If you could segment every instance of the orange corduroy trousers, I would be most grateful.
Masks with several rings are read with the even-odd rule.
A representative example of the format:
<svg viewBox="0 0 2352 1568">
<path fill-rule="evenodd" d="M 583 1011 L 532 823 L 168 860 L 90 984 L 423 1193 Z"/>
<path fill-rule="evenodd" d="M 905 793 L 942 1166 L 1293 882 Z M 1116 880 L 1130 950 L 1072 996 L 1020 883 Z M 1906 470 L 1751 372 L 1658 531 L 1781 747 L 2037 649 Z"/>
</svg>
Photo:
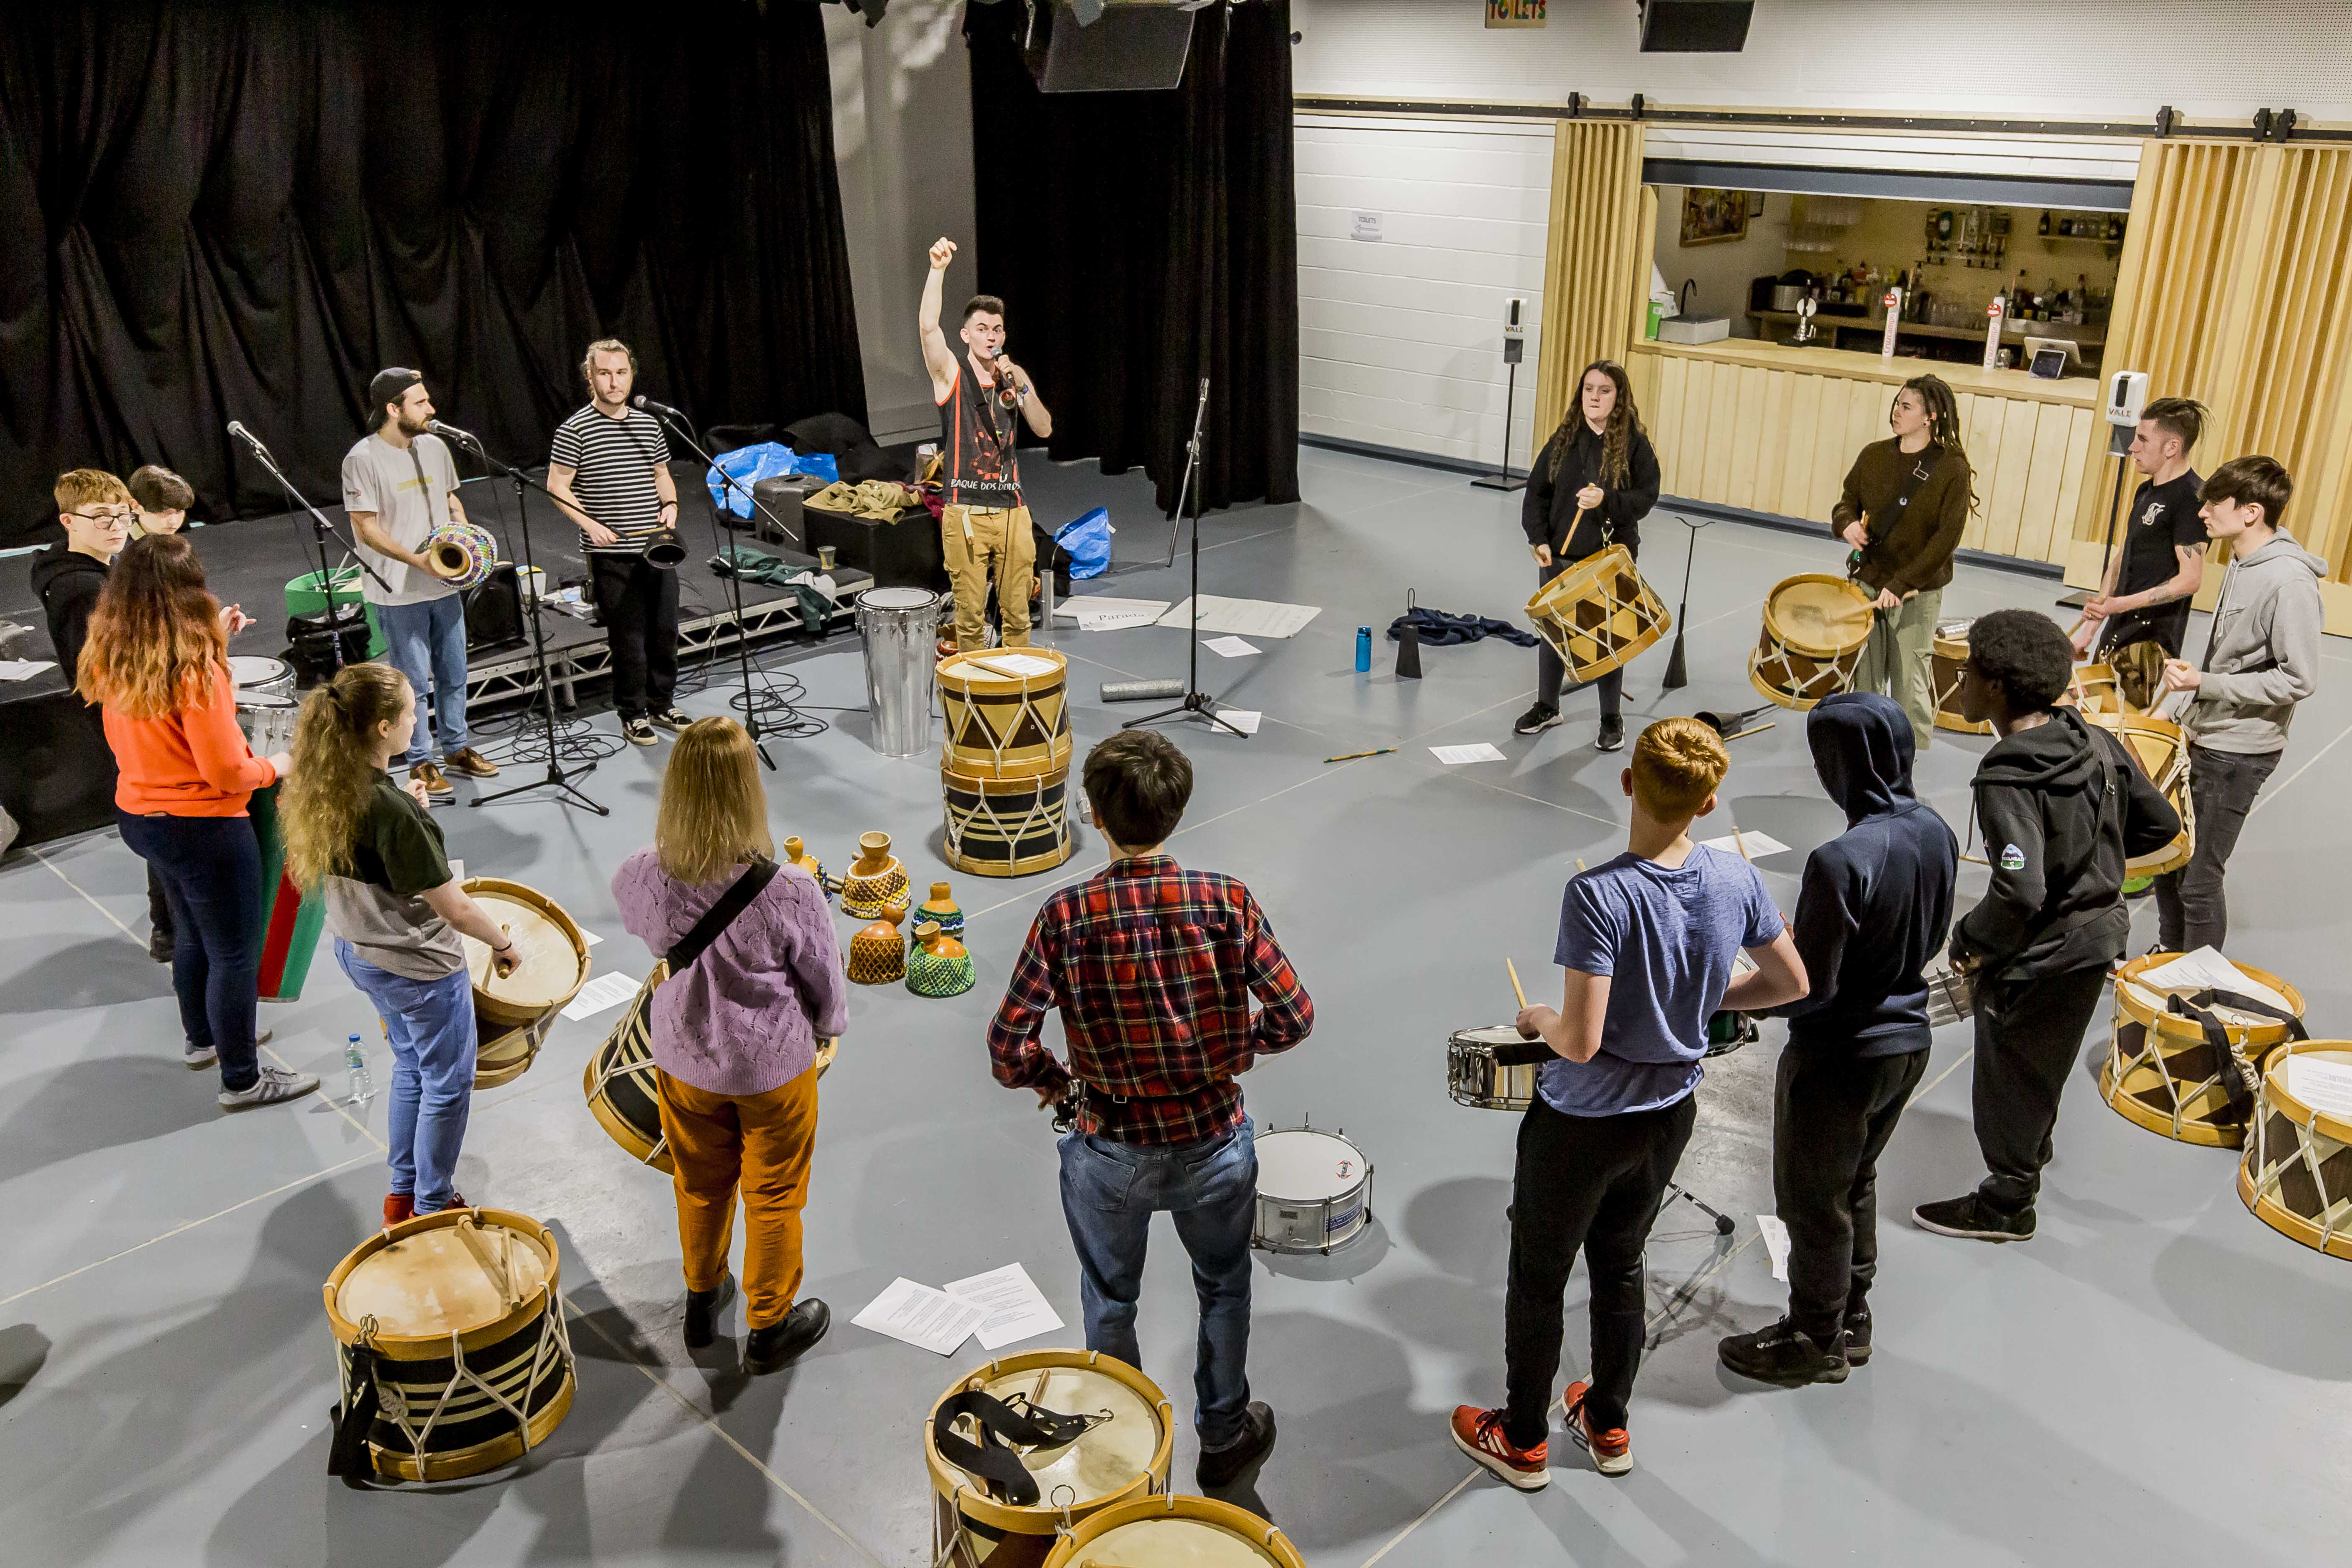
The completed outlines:
<svg viewBox="0 0 2352 1568">
<path fill-rule="evenodd" d="M 674 1183 L 685 1279 L 689 1290 L 714 1289 L 726 1272 L 739 1187 L 745 1212 L 745 1255 L 741 1279 L 749 1327 L 763 1328 L 781 1321 L 792 1309 L 803 1278 L 803 1222 L 818 1115 L 818 1072 L 814 1068 L 776 1089 L 759 1095 L 731 1096 L 710 1093 L 657 1073 L 661 1121 L 675 1167 Z"/>
</svg>

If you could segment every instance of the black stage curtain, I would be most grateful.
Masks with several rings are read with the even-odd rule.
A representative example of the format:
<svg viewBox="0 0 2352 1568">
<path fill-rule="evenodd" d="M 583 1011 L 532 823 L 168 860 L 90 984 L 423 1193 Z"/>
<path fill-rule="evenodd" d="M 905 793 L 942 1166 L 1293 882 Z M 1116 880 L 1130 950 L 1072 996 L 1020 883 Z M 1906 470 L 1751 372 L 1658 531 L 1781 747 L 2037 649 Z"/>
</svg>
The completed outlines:
<svg viewBox="0 0 2352 1568">
<path fill-rule="evenodd" d="M 1058 459 L 1098 456 L 1107 473 L 1140 465 L 1154 480 L 1162 510 L 1175 506 L 1202 374 L 1212 378 L 1202 483 L 1204 504 L 1297 500 L 1298 334 L 1288 0 L 1201 10 L 1181 85 L 1173 91 L 1041 94 L 1021 58 L 1022 5 L 969 5 L 979 284 L 1007 301 L 1008 353 L 1032 374 L 1055 417 L 1048 451 Z"/>
<path fill-rule="evenodd" d="M 315 500 L 338 497 L 341 456 L 360 435 L 367 380 L 386 363 L 423 370 L 440 415 L 515 461 L 543 462 L 553 425 L 585 400 L 577 363 L 593 338 L 623 337 L 640 355 L 638 387 L 708 425 L 865 409 L 832 141 L 830 88 L 817 7 L 743 0 L 686 6 L 271 4 L 257 0 L 152 0 L 0 7 L 0 541 L 52 513 L 48 488 L 59 469 L 161 462 L 189 478 L 209 518 L 285 510 L 284 498 L 223 428 L 242 419 Z"/>
</svg>

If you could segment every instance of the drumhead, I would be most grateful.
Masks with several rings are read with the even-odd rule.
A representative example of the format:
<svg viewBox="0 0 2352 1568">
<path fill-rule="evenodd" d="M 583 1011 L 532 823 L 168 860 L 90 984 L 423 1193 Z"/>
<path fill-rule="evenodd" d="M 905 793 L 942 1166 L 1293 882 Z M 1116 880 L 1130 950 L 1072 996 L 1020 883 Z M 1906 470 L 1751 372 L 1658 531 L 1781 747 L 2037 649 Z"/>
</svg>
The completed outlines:
<svg viewBox="0 0 2352 1568">
<path fill-rule="evenodd" d="M 1451 1041 L 1490 1047 L 1526 1043 L 1515 1025 L 1502 1025 L 1455 1031 L 1450 1037 Z"/>
<path fill-rule="evenodd" d="M 983 1391 L 1002 1400 L 1019 1393 L 1047 1409 L 1063 1413 L 1109 1415 L 1067 1446 L 1021 1452 L 1021 1462 L 1035 1476 L 1041 1498 L 1080 1509 L 1129 1488 L 1150 1470 L 1160 1447 L 1162 1428 L 1158 1408 L 1127 1383 L 1080 1364 L 1032 1368 L 1006 1373 L 986 1383 Z M 1037 1390 L 1041 1373 L 1045 1379 L 1042 1393 Z"/>
<path fill-rule="evenodd" d="M 345 1278 L 336 1296 L 336 1310 L 348 1323 L 360 1324 L 372 1316 L 383 1334 L 397 1337 L 425 1337 L 466 1331 L 497 1322 L 549 1279 L 549 1257 L 535 1238 L 492 1221 L 479 1226 L 455 1224 L 421 1230 L 392 1242 L 357 1264 Z M 501 1292 L 497 1274 L 501 1268 L 508 1268 L 511 1295 Z"/>
<path fill-rule="evenodd" d="M 1309 1203 L 1335 1197 L 1363 1184 L 1366 1168 L 1365 1157 L 1352 1142 L 1338 1135 L 1302 1128 L 1274 1131 L 1255 1138 L 1259 1194 L 1283 1202 Z"/>
<path fill-rule="evenodd" d="M 1281 1561 L 1249 1539 L 1216 1522 L 1170 1513 L 1121 1524 L 1097 1536 L 1068 1561 L 1069 1568 L 1260 1568 Z"/>
<path fill-rule="evenodd" d="M 913 587 L 896 586 L 869 589 L 857 596 L 857 606 L 884 612 L 909 612 L 935 606 L 940 603 L 940 595 Z"/>
<path fill-rule="evenodd" d="M 228 672 L 232 685 L 237 688 L 266 687 L 276 682 L 289 682 L 294 675 L 291 667 L 279 658 L 259 656 L 232 656 L 227 659 Z"/>
<path fill-rule="evenodd" d="M 521 957 L 514 972 L 504 979 L 493 976 L 489 946 L 472 938 L 461 936 L 474 988 L 498 1000 L 520 1007 L 546 1008 L 575 993 L 583 977 L 581 958 L 567 931 L 541 908 L 508 894 L 483 890 L 471 895 L 493 922 L 507 929 Z"/>
<path fill-rule="evenodd" d="M 1780 636 L 1790 642 L 1841 650 L 1867 640 L 1874 616 L 1868 599 L 1844 581 L 1800 576 L 1777 585 L 1769 601 L 1769 613 Z"/>
</svg>

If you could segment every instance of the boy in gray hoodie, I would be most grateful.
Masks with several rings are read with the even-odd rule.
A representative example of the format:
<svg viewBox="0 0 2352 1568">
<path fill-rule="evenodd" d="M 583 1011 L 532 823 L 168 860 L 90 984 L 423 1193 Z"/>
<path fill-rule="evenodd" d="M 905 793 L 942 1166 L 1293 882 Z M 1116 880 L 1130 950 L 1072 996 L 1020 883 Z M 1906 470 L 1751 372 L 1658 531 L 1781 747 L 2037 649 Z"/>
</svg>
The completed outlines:
<svg viewBox="0 0 2352 1568">
<path fill-rule="evenodd" d="M 2280 531 L 2282 515 L 2294 489 L 2284 466 L 2267 457 L 2251 456 L 2223 463 L 2203 484 L 2201 514 L 2210 537 L 2230 542 L 2232 560 L 2223 579 L 2204 659 L 2196 666 L 2178 658 L 2165 661 L 2163 688 L 2194 694 L 2182 723 L 2189 741 L 2195 850 L 2188 866 L 2156 879 L 2160 943 L 2168 952 L 2224 946 L 2227 930 L 2224 871 L 2253 801 L 2283 755 L 2295 704 L 2316 690 L 2324 614 L 2318 585 L 2326 563 Z"/>
</svg>

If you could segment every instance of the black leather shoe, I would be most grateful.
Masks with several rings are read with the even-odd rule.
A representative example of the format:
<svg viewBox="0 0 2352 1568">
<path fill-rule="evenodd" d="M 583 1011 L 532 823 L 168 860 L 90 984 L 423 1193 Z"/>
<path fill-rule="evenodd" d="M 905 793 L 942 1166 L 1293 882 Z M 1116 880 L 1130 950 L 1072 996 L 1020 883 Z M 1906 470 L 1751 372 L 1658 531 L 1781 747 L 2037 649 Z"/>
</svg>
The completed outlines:
<svg viewBox="0 0 2352 1568">
<path fill-rule="evenodd" d="M 1596 739 L 1596 749 L 1604 752 L 1614 752 L 1623 748 L 1625 738 L 1625 728 L 1622 717 L 1617 715 L 1603 715 L 1601 720 Z"/>
<path fill-rule="evenodd" d="M 723 1276 L 718 1287 L 707 1291 L 688 1290 L 682 1338 L 688 1348 L 694 1350 L 705 1349 L 713 1342 L 718 1316 L 733 1296 L 732 1276 Z"/>
<path fill-rule="evenodd" d="M 1728 1337 L 1718 1342 L 1718 1359 L 1732 1373 L 1758 1381 L 1790 1387 L 1816 1383 L 1842 1383 L 1847 1378 L 1849 1363 L 1837 1336 L 1826 1346 L 1785 1318 L 1759 1331 Z"/>
<path fill-rule="evenodd" d="M 744 1343 L 744 1365 L 756 1374 L 774 1371 L 816 1344 L 828 1331 L 831 1319 L 830 1309 L 821 1300 L 803 1299 L 779 1323 L 751 1330 Z"/>
<path fill-rule="evenodd" d="M 1276 1421 L 1268 1405 L 1253 1400 L 1244 1408 L 1243 1434 L 1223 1447 L 1202 1450 L 1196 1468 L 1197 1482 L 1205 1489 L 1221 1488 L 1230 1483 L 1270 1451 L 1276 1437 Z"/>
</svg>

